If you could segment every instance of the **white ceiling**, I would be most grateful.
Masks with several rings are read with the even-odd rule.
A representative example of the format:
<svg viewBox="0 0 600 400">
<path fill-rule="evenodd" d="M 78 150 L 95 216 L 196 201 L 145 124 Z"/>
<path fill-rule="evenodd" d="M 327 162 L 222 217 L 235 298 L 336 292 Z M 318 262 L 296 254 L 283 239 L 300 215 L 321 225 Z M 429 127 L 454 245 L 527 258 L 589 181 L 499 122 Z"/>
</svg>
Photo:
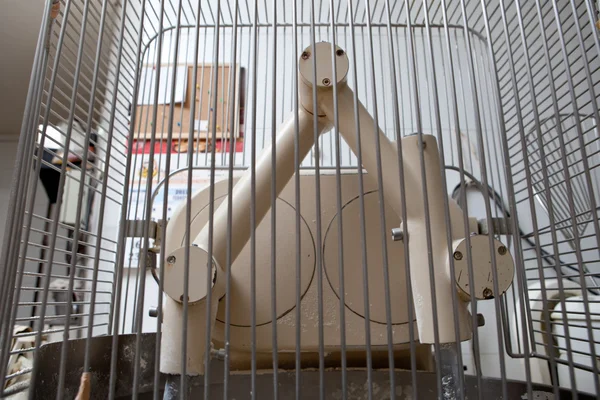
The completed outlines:
<svg viewBox="0 0 600 400">
<path fill-rule="evenodd" d="M 31 70 L 43 9 L 44 0 L 2 0 L 2 10 L 0 14 L 0 136 L 15 136 L 19 134 L 21 125 Z"/>
</svg>

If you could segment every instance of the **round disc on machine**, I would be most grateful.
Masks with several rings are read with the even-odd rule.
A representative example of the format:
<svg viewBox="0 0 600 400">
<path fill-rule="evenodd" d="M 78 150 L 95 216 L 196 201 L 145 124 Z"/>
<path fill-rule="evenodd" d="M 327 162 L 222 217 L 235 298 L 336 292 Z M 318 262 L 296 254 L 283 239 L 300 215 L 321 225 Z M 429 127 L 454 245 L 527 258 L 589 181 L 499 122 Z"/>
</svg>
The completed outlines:
<svg viewBox="0 0 600 400">
<path fill-rule="evenodd" d="M 308 85 L 312 87 L 313 79 L 316 78 L 317 87 L 324 88 L 333 87 L 333 82 L 334 76 L 333 72 L 332 51 L 332 44 L 327 42 L 317 42 L 314 48 L 310 46 L 305 49 L 302 54 L 298 66 L 301 79 Z M 343 49 L 338 46 L 335 47 L 336 61 L 336 72 L 335 77 L 338 83 L 345 81 L 349 68 L 349 60 Z M 313 71 L 313 61 L 316 57 L 316 71 Z"/>
<path fill-rule="evenodd" d="M 277 220 L 276 233 L 276 276 L 277 314 L 279 318 L 294 308 L 296 303 L 296 261 L 297 257 L 296 240 L 296 209 L 285 201 L 278 199 L 276 205 Z M 271 322 L 271 302 L 272 298 L 271 279 L 271 251 L 272 247 L 271 222 L 271 211 L 269 211 L 257 227 L 255 233 L 256 242 L 255 267 L 256 286 L 254 290 L 256 303 L 256 325 L 262 325 Z M 231 281 L 231 295 L 230 321 L 232 325 L 247 327 L 251 326 L 251 294 L 253 290 L 251 283 L 251 244 L 249 240 L 232 266 Z M 301 244 L 300 248 L 301 288 L 302 296 L 306 292 L 314 275 L 315 265 L 315 245 L 310 229 L 302 218 L 300 226 Z M 192 232 L 198 231 L 209 221 L 208 201 L 192 220 Z M 225 307 L 219 307 L 217 320 L 225 323 Z M 225 195 L 215 198 L 215 210 L 226 199 Z"/>
<path fill-rule="evenodd" d="M 364 277 L 360 215 L 361 209 L 359 197 L 355 197 L 342 207 L 343 235 L 343 259 L 345 302 L 347 307 L 364 318 L 365 314 L 364 299 Z M 386 324 L 386 305 L 384 271 L 379 201 L 377 191 L 364 194 L 365 219 L 366 223 L 365 229 L 366 239 L 370 321 Z M 400 226 L 400 220 L 392 209 L 386 205 L 385 209 L 386 223 L 385 239 L 387 246 L 391 315 L 391 323 L 400 324 L 408 321 L 407 297 L 403 243 L 402 241 L 393 241 L 389 233 L 391 229 Z M 338 223 L 339 213 L 331 221 L 324 240 L 324 266 L 327 278 L 336 295 L 340 297 L 339 250 L 339 236 Z"/>
</svg>

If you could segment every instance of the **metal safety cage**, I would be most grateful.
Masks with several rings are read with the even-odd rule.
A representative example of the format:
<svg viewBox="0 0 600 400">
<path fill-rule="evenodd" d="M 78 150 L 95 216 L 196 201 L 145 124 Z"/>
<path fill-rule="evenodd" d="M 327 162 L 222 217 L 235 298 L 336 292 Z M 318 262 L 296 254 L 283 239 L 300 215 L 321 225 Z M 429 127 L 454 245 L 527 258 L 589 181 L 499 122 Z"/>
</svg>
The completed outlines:
<svg viewBox="0 0 600 400">
<path fill-rule="evenodd" d="M 600 393 L 600 226 L 597 215 L 599 146 L 597 89 L 600 81 L 599 7 L 594 1 L 412 0 L 46 0 L 20 137 L 0 265 L 0 376 L 4 376 L 2 397 L 27 398 L 383 398 L 596 398 Z"/>
</svg>

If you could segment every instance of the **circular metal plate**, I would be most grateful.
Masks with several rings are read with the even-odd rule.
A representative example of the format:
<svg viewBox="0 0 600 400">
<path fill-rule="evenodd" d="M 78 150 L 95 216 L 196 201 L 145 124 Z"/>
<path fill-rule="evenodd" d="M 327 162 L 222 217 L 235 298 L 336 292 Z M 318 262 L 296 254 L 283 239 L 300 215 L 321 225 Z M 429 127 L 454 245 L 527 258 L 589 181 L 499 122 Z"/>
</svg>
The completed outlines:
<svg viewBox="0 0 600 400">
<path fill-rule="evenodd" d="M 492 270 L 492 265 L 491 254 L 489 246 L 489 237 L 486 235 L 475 235 L 470 237 L 473 274 L 473 290 L 474 294 L 477 299 L 490 299 L 500 295 L 506 292 L 512 283 L 515 269 L 513 259 L 507 247 L 501 242 L 494 238 L 494 248 L 497 270 L 498 286 L 500 293 L 494 293 L 494 286 L 493 281 L 495 273 Z M 455 278 L 459 293 L 464 298 L 470 298 L 471 289 L 469 286 L 469 262 L 467 252 L 467 241 L 463 238 L 456 247 L 455 245 L 453 254 L 455 269 Z"/>
<path fill-rule="evenodd" d="M 277 313 L 278 319 L 296 306 L 296 234 L 284 234 L 290 232 L 296 232 L 296 213 L 295 208 L 285 201 L 278 199 L 276 205 L 277 220 L 276 261 L 276 281 Z M 256 325 L 262 325 L 271 322 L 271 246 L 271 211 L 269 211 L 255 230 L 256 248 L 255 277 Z M 231 307 L 230 323 L 235 326 L 250 327 L 252 320 L 251 306 L 252 302 L 251 269 L 251 246 L 250 240 L 242 250 L 232 266 L 231 283 Z M 315 247 L 311 232 L 305 221 L 301 220 L 300 228 L 301 232 L 300 259 L 301 278 L 300 287 L 302 295 L 306 292 L 314 275 L 315 265 Z M 192 232 L 199 232 L 208 221 L 209 216 L 208 197 L 205 205 L 192 220 Z M 225 322 L 225 307 L 219 307 L 217 318 L 220 322 Z M 225 200 L 227 196 L 220 196 L 215 199 L 215 209 Z"/>
<path fill-rule="evenodd" d="M 315 48 L 307 47 L 302 54 L 299 61 L 299 70 L 301 78 L 307 85 L 311 86 L 313 82 L 313 61 L 316 57 L 316 77 L 317 87 L 324 88 L 333 87 L 333 79 L 332 44 L 328 42 L 320 42 L 315 44 Z M 344 82 L 349 69 L 349 60 L 344 50 L 336 45 L 336 73 L 337 83 Z"/>
<path fill-rule="evenodd" d="M 360 219 L 361 208 L 358 196 L 345 204 L 342 210 L 343 234 L 343 258 L 345 305 L 364 319 L 365 312 L 364 291 L 364 273 Z M 386 324 L 386 307 L 384 269 L 382 250 L 382 234 L 380 221 L 381 215 L 377 192 L 371 192 L 364 195 L 366 225 L 365 230 L 366 237 L 368 282 L 370 312 L 370 321 Z M 386 205 L 385 210 L 387 230 L 385 237 L 387 247 L 391 313 L 391 320 L 393 324 L 407 323 L 408 319 L 408 310 L 406 305 L 407 287 L 405 277 L 404 250 L 403 241 L 393 241 L 389 232 L 390 228 L 400 226 L 400 220 L 392 209 Z M 324 242 L 324 266 L 327 278 L 336 295 L 340 297 L 339 249 L 340 241 L 338 225 L 339 213 L 332 220 L 327 230 Z"/>
<path fill-rule="evenodd" d="M 207 273 L 206 266 L 209 265 L 207 252 L 198 247 L 191 246 L 189 256 L 189 278 L 188 282 L 194 282 L 188 286 L 188 300 L 190 304 L 201 300 L 205 298 L 207 294 Z M 185 275 L 185 248 L 181 247 L 168 255 L 165 260 L 165 267 L 163 288 L 166 294 L 178 302 L 183 302 Z M 212 265 L 210 288 L 213 287 L 217 271 L 214 261 L 210 264 Z"/>
</svg>

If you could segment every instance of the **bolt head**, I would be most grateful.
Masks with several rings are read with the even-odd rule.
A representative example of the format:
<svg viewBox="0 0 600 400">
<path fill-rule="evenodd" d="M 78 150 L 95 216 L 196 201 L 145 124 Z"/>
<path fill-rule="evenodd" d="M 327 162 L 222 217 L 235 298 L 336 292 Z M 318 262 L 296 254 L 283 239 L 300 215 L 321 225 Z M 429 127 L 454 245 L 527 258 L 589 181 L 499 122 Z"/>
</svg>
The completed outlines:
<svg viewBox="0 0 600 400">
<path fill-rule="evenodd" d="M 498 253 L 501 255 L 505 255 L 507 252 L 507 248 L 504 246 L 500 246 L 498 249 Z"/>
<path fill-rule="evenodd" d="M 485 288 L 482 293 L 484 298 L 487 299 L 491 299 L 495 296 L 493 296 L 493 291 L 489 288 Z"/>
<path fill-rule="evenodd" d="M 400 241 L 404 239 L 404 234 L 401 228 L 394 228 L 391 230 L 392 240 L 396 241 Z"/>
<path fill-rule="evenodd" d="M 463 254 L 459 251 L 455 251 L 457 252 L 454 252 L 453 256 L 455 260 L 462 260 L 463 258 Z"/>
<path fill-rule="evenodd" d="M 172 264 L 174 264 L 176 261 L 176 257 L 172 255 L 167 257 L 167 263 Z"/>
<path fill-rule="evenodd" d="M 303 52 L 301 56 L 301 58 L 304 60 L 308 60 L 306 59 L 310 58 L 310 53 L 308 52 Z"/>
<path fill-rule="evenodd" d="M 331 82 L 330 79 L 326 78 L 325 77 L 322 81 L 323 85 L 328 86 L 332 83 Z"/>
</svg>

